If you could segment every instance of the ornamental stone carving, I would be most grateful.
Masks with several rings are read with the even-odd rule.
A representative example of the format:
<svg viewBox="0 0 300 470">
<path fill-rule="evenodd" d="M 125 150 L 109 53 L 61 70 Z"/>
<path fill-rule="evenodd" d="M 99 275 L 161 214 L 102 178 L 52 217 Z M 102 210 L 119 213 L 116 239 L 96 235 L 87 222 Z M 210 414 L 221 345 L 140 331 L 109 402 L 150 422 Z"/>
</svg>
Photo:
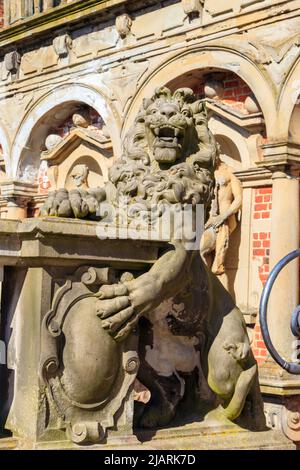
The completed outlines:
<svg viewBox="0 0 300 470">
<path fill-rule="evenodd" d="M 53 45 L 55 52 L 59 58 L 63 58 L 67 57 L 72 46 L 72 41 L 71 37 L 67 34 L 63 34 L 65 35 L 57 36 L 53 41 Z"/>
<path fill-rule="evenodd" d="M 181 0 L 182 6 L 184 11 L 188 16 L 191 19 L 198 18 L 202 10 L 204 2 L 204 0 Z"/>
<path fill-rule="evenodd" d="M 11 79 L 13 81 L 17 79 L 18 79 L 19 72 L 21 61 L 21 55 L 16 51 L 12 51 L 14 52 L 7 53 L 4 57 L 4 62 L 6 70 L 10 73 Z"/>
<path fill-rule="evenodd" d="M 131 17 L 127 14 L 123 14 L 121 15 L 116 17 L 116 29 L 121 39 L 124 39 L 130 34 L 132 25 L 132 21 Z"/>
<path fill-rule="evenodd" d="M 213 273 L 217 275 L 221 275 L 225 273 L 225 260 L 229 245 L 229 238 L 237 226 L 236 215 L 241 208 L 242 204 L 242 187 L 240 182 L 228 166 L 218 156 L 216 161 L 215 180 L 215 192 L 211 207 L 209 219 L 206 223 L 205 227 L 206 229 L 202 238 L 200 250 L 202 256 L 211 268 Z"/>
<path fill-rule="evenodd" d="M 76 272 L 57 292 L 43 325 L 44 336 L 41 374 L 47 390 L 46 395 L 56 420 L 76 443 L 101 441 L 111 426 L 119 428 L 122 405 L 130 407 L 133 382 L 136 376 L 144 389 L 150 391 L 150 399 L 138 401 L 134 412 L 135 426 L 147 428 L 155 428 L 168 425 L 174 418 L 188 419 L 192 414 L 209 423 L 222 424 L 237 420 L 240 425 L 253 429 L 264 428 L 264 417 L 258 383 L 257 365 L 252 353 L 243 317 L 226 290 L 202 260 L 198 249 L 189 249 L 185 237 L 178 240 L 174 224 L 170 232 L 170 237 L 151 268 L 125 274 L 121 272 L 93 268 Z M 217 157 L 217 145 L 208 127 L 204 101 L 197 100 L 191 89 L 185 88 L 173 92 L 164 87 L 156 90 L 151 99 L 145 99 L 132 127 L 125 138 L 123 156 L 110 169 L 110 180 L 102 191 L 102 202 L 118 208 L 125 201 L 129 208 L 128 219 L 133 221 L 142 210 L 146 218 L 154 208 L 158 219 L 167 208 L 191 206 L 194 214 L 197 205 L 202 203 L 207 221 L 215 189 L 214 173 Z M 51 215 L 71 214 L 76 217 L 88 216 L 86 193 L 79 189 L 75 192 L 58 192 L 49 196 L 44 210 Z M 117 212 L 111 223 L 116 226 L 121 223 Z"/>
<path fill-rule="evenodd" d="M 63 141 L 61 140 L 63 140 L 61 136 L 57 134 L 51 134 L 49 135 L 48 135 L 45 141 L 45 146 L 47 150 L 48 151 L 50 152 L 51 151 Z"/>
</svg>

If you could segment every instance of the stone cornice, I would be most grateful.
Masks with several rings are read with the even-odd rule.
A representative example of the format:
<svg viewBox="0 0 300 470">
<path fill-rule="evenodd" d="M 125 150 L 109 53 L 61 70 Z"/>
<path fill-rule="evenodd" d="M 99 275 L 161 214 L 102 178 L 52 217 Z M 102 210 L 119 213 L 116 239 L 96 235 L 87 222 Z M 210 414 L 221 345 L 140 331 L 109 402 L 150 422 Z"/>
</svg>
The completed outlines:
<svg viewBox="0 0 300 470">
<path fill-rule="evenodd" d="M 18 180 L 6 180 L 1 183 L 1 194 L 2 198 L 19 197 L 26 197 L 30 198 L 37 194 L 38 185 L 34 183 L 30 183 Z"/>
<path fill-rule="evenodd" d="M 133 13 L 140 10 L 156 4 L 161 7 L 163 2 L 156 0 L 80 0 L 80 1 L 54 8 L 44 13 L 38 14 L 1 29 L 0 30 L 0 46 L 4 53 L 15 48 L 34 42 L 36 36 L 40 36 L 49 37 L 49 31 L 54 30 L 71 29 L 72 25 L 80 26 L 92 22 L 96 19 L 98 24 L 101 22 L 107 22 L 123 12 Z M 238 21 L 240 31 L 244 28 L 257 27 L 257 14 L 264 10 L 265 12 L 264 18 L 259 17 L 259 25 L 273 23 L 279 15 L 281 18 L 299 16 L 300 0 L 291 0 L 290 5 L 288 9 L 282 9 L 282 4 L 287 3 L 283 0 L 279 0 L 275 5 L 257 5 L 256 10 L 242 11 L 223 18 L 214 18 L 210 21 L 200 25 L 198 22 L 194 24 L 190 24 L 188 28 L 183 28 L 183 32 L 186 32 L 188 41 L 199 36 L 199 26 L 203 27 L 203 35 L 208 36 L 211 28 L 214 34 L 218 31 L 222 31 L 224 35 L 229 34 L 236 29 L 236 21 Z"/>
<path fill-rule="evenodd" d="M 1 47 L 14 45 L 22 40 L 22 45 L 27 39 L 30 43 L 33 37 L 57 29 L 72 25 L 74 23 L 82 23 L 86 24 L 87 18 L 91 19 L 94 17 L 106 22 L 127 9 L 132 9 L 136 10 L 139 6 L 143 5 L 143 7 L 157 3 L 162 3 L 155 0 L 97 0 L 83 0 L 53 8 L 47 12 L 35 15 L 17 22 L 0 30 L 0 43 Z"/>
<path fill-rule="evenodd" d="M 300 144 L 292 142 L 272 142 L 261 146 L 264 156 L 263 160 L 257 163 L 258 166 L 268 168 L 273 171 L 277 168 L 283 168 L 300 169 Z"/>
<path fill-rule="evenodd" d="M 55 147 L 52 151 L 46 151 L 41 154 L 41 159 L 48 161 L 50 165 L 56 165 L 62 163 L 72 151 L 74 151 L 80 144 L 85 142 L 94 148 L 108 157 L 112 156 L 112 146 L 111 141 L 102 141 L 98 138 L 97 134 L 90 131 L 84 129 L 74 128 L 62 141 L 62 142 Z"/>
<path fill-rule="evenodd" d="M 212 100 L 206 100 L 206 105 L 208 110 L 214 114 L 231 122 L 232 124 L 250 131 L 259 133 L 264 127 L 265 122 L 263 116 L 262 111 L 254 114 L 242 114 L 226 105 L 221 103 L 215 102 Z"/>
</svg>

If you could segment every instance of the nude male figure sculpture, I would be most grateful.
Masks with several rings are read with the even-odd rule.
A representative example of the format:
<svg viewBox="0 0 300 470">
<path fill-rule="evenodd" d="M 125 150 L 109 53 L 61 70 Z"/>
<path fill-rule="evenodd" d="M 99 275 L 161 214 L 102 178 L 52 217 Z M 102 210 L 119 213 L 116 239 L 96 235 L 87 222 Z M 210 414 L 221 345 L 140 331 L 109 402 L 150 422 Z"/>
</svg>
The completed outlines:
<svg viewBox="0 0 300 470">
<path fill-rule="evenodd" d="M 242 187 L 240 182 L 229 167 L 221 161 L 218 155 L 216 165 L 216 169 L 214 173 L 216 183 L 215 186 L 215 196 L 212 203 L 209 219 L 205 226 L 205 231 L 202 238 L 200 248 L 201 256 L 211 268 L 213 273 L 217 275 L 222 275 L 225 271 L 225 260 L 229 244 L 229 238 L 232 233 L 237 227 L 236 215 L 242 205 Z"/>
</svg>

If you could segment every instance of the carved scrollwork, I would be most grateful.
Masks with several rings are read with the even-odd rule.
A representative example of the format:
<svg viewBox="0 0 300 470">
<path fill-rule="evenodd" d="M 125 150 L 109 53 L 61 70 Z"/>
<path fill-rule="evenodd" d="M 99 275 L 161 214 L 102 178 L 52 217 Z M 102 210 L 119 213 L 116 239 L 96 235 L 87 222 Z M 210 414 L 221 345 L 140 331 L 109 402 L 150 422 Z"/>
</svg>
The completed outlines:
<svg viewBox="0 0 300 470">
<path fill-rule="evenodd" d="M 81 267 L 76 271 L 75 275 L 59 288 L 53 300 L 52 307 L 45 317 L 42 326 L 42 353 L 40 375 L 48 390 L 47 396 L 58 417 L 63 418 L 61 426 L 68 431 L 69 436 L 76 445 L 83 442 L 98 442 L 104 439 L 107 429 L 116 425 L 115 416 L 122 408 L 129 395 L 138 370 L 139 362 L 137 354 L 136 336 L 132 334 L 128 339 L 118 343 L 106 331 L 102 326 L 102 321 L 97 314 L 97 304 L 101 295 L 97 288 L 110 284 L 116 280 L 116 273 L 110 268 Z"/>
</svg>

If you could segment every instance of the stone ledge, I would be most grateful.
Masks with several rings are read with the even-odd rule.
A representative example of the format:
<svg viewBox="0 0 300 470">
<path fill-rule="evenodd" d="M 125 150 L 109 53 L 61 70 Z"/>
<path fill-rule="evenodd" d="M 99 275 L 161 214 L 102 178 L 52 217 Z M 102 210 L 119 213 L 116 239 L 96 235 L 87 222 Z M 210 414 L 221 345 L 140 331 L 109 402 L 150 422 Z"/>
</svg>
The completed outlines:
<svg viewBox="0 0 300 470">
<path fill-rule="evenodd" d="M 253 432 L 239 429 L 235 426 L 215 428 L 203 423 L 193 423 L 187 425 L 174 428 L 166 428 L 151 432 L 144 431 L 144 438 L 149 435 L 147 439 L 143 442 L 139 441 L 135 435 L 129 436 L 117 436 L 113 438 L 106 444 L 83 447 L 76 445 L 66 441 L 38 443 L 32 446 L 19 441 L 17 449 L 56 450 L 101 450 L 105 451 L 112 450 L 207 450 L 296 450 L 296 445 L 287 439 L 280 431 L 274 430 L 270 430 L 259 432 Z"/>
<path fill-rule="evenodd" d="M 42 267 L 46 265 L 55 266 L 78 265 L 78 259 L 84 262 L 108 265 L 117 268 L 141 268 L 154 263 L 157 259 L 159 250 L 166 242 L 155 240 L 110 239 L 102 240 L 97 236 L 97 222 L 83 220 L 56 218 L 33 218 L 16 221 L 0 219 L 0 265 Z"/>
</svg>

